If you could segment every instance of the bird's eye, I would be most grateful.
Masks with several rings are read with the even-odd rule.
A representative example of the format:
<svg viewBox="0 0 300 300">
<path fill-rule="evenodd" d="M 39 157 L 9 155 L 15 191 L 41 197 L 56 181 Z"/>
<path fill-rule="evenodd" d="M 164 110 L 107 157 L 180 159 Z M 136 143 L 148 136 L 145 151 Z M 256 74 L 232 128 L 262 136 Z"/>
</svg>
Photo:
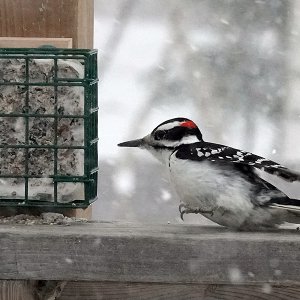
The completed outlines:
<svg viewBox="0 0 300 300">
<path fill-rule="evenodd" d="M 155 132 L 154 137 L 155 140 L 160 140 L 164 139 L 165 135 L 165 131 L 160 131 L 162 130 Z"/>
</svg>

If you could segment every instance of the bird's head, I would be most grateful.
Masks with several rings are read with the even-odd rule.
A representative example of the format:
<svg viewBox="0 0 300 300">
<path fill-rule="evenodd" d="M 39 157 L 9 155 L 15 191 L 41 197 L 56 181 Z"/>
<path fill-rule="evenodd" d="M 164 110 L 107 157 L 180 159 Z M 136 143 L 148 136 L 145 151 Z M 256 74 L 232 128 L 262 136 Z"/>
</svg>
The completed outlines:
<svg viewBox="0 0 300 300">
<path fill-rule="evenodd" d="M 140 139 L 132 140 L 128 141 L 118 144 L 118 146 L 123 147 L 137 147 L 146 149 L 156 156 L 160 152 L 166 152 L 172 151 L 181 145 L 186 144 L 190 144 L 203 141 L 202 139 L 202 135 L 196 124 L 192 121 L 186 118 L 175 118 L 166 121 L 157 126 L 150 134 Z"/>
</svg>

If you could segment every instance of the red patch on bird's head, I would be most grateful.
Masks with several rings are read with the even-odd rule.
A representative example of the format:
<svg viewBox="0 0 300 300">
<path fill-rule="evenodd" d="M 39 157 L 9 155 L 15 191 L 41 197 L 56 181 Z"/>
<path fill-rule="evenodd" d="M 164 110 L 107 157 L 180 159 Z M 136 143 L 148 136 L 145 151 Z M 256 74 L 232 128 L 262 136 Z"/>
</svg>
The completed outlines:
<svg viewBox="0 0 300 300">
<path fill-rule="evenodd" d="M 197 128 L 197 126 L 194 122 L 189 120 L 190 121 L 185 121 L 180 124 L 180 126 L 189 128 L 194 129 L 192 128 Z"/>
</svg>

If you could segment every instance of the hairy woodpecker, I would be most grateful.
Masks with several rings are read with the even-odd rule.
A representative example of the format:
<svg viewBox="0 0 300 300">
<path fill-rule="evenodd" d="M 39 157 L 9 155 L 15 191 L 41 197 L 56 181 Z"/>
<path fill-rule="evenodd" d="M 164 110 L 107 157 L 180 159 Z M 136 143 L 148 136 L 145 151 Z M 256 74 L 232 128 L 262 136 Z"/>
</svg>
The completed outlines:
<svg viewBox="0 0 300 300">
<path fill-rule="evenodd" d="M 277 188 L 259 176 L 255 170 L 259 169 L 290 182 L 300 181 L 300 174 L 269 160 L 246 151 L 239 150 L 223 145 L 203 141 L 201 132 L 193 121 L 185 118 L 176 118 L 166 121 L 157 126 L 150 134 L 140 139 L 124 142 L 117 145 L 123 147 L 137 147 L 146 149 L 169 168 L 170 180 L 181 201 L 179 208 L 182 220 L 185 213 L 199 213 L 211 220 L 221 225 L 234 228 L 252 230 L 264 228 L 275 227 L 285 222 L 294 223 L 300 223 L 300 200 L 290 198 Z"/>
</svg>

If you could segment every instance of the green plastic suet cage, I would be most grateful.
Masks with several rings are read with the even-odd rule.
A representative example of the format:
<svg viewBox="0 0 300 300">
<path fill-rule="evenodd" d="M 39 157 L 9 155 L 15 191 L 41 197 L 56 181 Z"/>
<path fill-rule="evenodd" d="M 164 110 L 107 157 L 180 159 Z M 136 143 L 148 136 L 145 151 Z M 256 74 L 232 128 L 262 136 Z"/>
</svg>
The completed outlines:
<svg viewBox="0 0 300 300">
<path fill-rule="evenodd" d="M 98 155 L 97 150 L 98 137 L 97 54 L 97 50 L 81 49 L 37 48 L 31 49 L 23 49 L 1 48 L 0 53 L 0 206 L 32 206 L 85 208 L 97 198 Z"/>
</svg>

